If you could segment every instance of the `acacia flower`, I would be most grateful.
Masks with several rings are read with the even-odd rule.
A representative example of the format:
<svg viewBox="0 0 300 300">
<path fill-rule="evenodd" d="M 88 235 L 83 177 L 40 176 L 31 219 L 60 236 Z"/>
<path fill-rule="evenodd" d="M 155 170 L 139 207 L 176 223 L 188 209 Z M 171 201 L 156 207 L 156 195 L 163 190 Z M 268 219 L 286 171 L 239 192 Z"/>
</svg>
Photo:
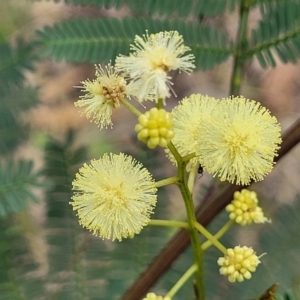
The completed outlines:
<svg viewBox="0 0 300 300">
<path fill-rule="evenodd" d="M 144 226 L 148 224 L 152 212 L 156 203 L 156 190 L 155 183 L 150 173 L 139 163 L 130 156 L 127 156 L 122 153 L 118 155 L 114 154 L 106 154 L 98 160 L 92 160 L 90 164 L 85 164 L 79 170 L 73 183 L 74 194 L 70 203 L 77 212 L 80 224 L 91 231 L 96 235 L 104 239 L 121 240 L 139 233 Z"/>
<path fill-rule="evenodd" d="M 227 249 L 227 251 L 224 257 L 220 257 L 217 262 L 220 267 L 220 274 L 228 277 L 229 282 L 237 282 L 235 281 L 241 282 L 245 279 L 249 279 L 252 277 L 251 272 L 255 272 L 257 267 L 260 262 L 259 258 L 251 247 L 242 246 L 235 246 L 237 247 Z"/>
<path fill-rule="evenodd" d="M 194 67 L 194 55 L 190 54 L 186 55 L 185 53 L 191 49 L 184 45 L 183 38 L 177 31 L 170 31 L 168 32 L 161 32 L 149 35 L 147 31 L 142 37 L 136 35 L 134 42 L 136 44 L 130 46 L 132 53 L 128 56 L 119 56 L 116 60 L 116 68 L 132 80 L 129 85 L 132 92 L 136 97 L 140 101 L 151 99 L 155 101 L 159 99 L 165 99 L 166 97 L 170 97 L 170 91 L 172 83 L 171 78 L 168 73 L 173 70 L 177 70 L 190 73 Z"/>
<path fill-rule="evenodd" d="M 257 102 L 252 100 L 248 100 L 243 97 L 235 97 L 221 100 L 218 106 L 209 122 L 204 122 L 200 124 L 202 133 L 198 135 L 196 151 L 200 163 L 206 171 L 219 177 L 221 181 L 227 180 L 232 183 L 240 184 L 244 185 L 249 184 L 251 179 L 258 181 L 262 180 L 272 169 L 274 164 L 273 160 L 281 143 L 280 126 L 276 118 L 270 115 L 269 110 L 262 106 Z"/>
<path fill-rule="evenodd" d="M 135 130 L 138 134 L 138 139 L 146 143 L 149 148 L 154 148 L 157 146 L 166 147 L 169 142 L 174 136 L 173 127 L 173 123 L 170 114 L 163 109 L 158 109 L 155 107 L 143 114 L 138 117 L 139 123 L 135 126 Z"/>
<path fill-rule="evenodd" d="M 172 141 L 177 150 L 182 157 L 186 155 L 194 153 L 197 145 L 197 139 L 202 127 L 202 122 L 209 122 L 213 112 L 218 102 L 215 98 L 198 94 L 193 94 L 190 96 L 185 98 L 175 107 L 173 109 L 171 113 L 174 124 L 174 137 Z M 198 165 L 198 158 L 196 157 L 191 159 L 187 166 L 187 170 L 190 171 L 193 166 Z M 167 148 L 166 151 L 167 155 L 172 162 L 176 164 L 175 158 Z"/>
<path fill-rule="evenodd" d="M 119 108 L 120 106 L 119 100 L 125 97 L 128 93 L 125 79 L 116 72 L 112 66 L 109 64 L 103 68 L 101 65 L 95 65 L 96 70 L 95 74 L 97 79 L 91 81 L 88 79 L 82 82 L 81 91 L 86 94 L 80 96 L 80 100 L 74 103 L 76 107 L 83 107 L 82 113 L 85 114 L 88 119 L 97 124 L 100 128 L 107 127 L 108 125 L 112 126 L 111 116 L 113 108 Z"/>
<path fill-rule="evenodd" d="M 145 298 L 142 299 L 145 300 L 171 300 L 171 298 L 170 297 L 166 297 L 158 296 L 154 293 L 148 293 Z"/>
<path fill-rule="evenodd" d="M 246 190 L 248 189 L 244 189 L 240 191 L 242 192 L 236 191 L 234 194 L 234 198 L 229 205 L 226 206 L 226 211 L 230 213 L 229 216 L 230 219 L 241 225 L 245 225 L 253 223 L 261 223 L 270 222 L 270 220 L 265 217 L 261 207 L 258 206 L 258 202 L 257 195 L 254 191 Z"/>
</svg>

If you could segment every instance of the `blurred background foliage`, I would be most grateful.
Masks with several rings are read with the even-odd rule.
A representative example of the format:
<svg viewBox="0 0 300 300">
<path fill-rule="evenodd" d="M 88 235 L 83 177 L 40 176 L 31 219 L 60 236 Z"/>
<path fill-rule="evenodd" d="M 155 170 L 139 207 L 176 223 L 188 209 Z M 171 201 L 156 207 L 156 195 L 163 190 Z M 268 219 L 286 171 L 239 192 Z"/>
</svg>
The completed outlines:
<svg viewBox="0 0 300 300">
<path fill-rule="evenodd" d="M 117 242 L 102 241 L 80 227 L 69 203 L 72 194 L 71 185 L 75 173 L 83 163 L 108 151 L 129 153 L 144 164 L 158 180 L 174 174 L 175 170 L 160 150 L 151 151 L 136 140 L 133 131 L 135 118 L 123 109 L 113 116 L 114 129 L 101 131 L 83 118 L 73 106 L 80 94 L 78 89 L 73 89 L 83 80 L 94 75 L 93 63 L 104 63 L 114 59 L 117 54 L 128 54 L 130 44 L 136 34 L 143 34 L 147 28 L 150 33 L 165 30 L 178 30 L 196 57 L 197 72 L 189 77 L 181 74 L 174 87 L 178 97 L 168 100 L 167 108 L 171 109 L 183 97 L 195 92 L 218 97 L 228 97 L 234 58 L 238 57 L 244 67 L 240 93 L 246 97 L 256 99 L 269 108 L 279 119 L 284 130 L 299 117 L 300 81 L 300 0 L 184 0 L 118 0 L 8 1 L 0 0 L 0 7 L 0 222 L 0 300 L 50 299 L 98 299 L 105 300 L 118 299 L 164 246 L 175 230 L 147 226 L 136 238 Z M 288 300 L 300 299 L 300 238 L 299 234 L 300 216 L 299 175 L 300 149 L 296 146 L 275 168 L 265 181 L 251 186 L 257 192 L 268 217 L 272 218 L 272 224 L 241 229 L 236 227 L 221 240 L 228 246 L 239 244 L 251 245 L 260 253 L 267 253 L 252 280 L 239 284 L 229 284 L 219 275 L 216 260 L 219 255 L 215 249 L 208 249 L 205 258 L 205 272 L 208 292 L 207 299 L 256 299 L 272 284 L 279 282 L 278 298 Z M 184 208 L 177 191 L 170 187 L 161 189 L 154 217 L 185 219 Z M 173 265 L 152 290 L 164 294 L 191 264 L 191 255 L 189 248 Z M 249 10 L 248 35 L 241 48 L 237 47 L 237 31 L 241 7 L 248 6 Z M 207 173 L 196 181 L 196 202 L 200 203 L 208 188 L 215 181 Z M 175 299 L 194 299 L 191 281 L 183 288 Z M 215 232 L 228 216 L 222 212 L 209 226 Z"/>
</svg>

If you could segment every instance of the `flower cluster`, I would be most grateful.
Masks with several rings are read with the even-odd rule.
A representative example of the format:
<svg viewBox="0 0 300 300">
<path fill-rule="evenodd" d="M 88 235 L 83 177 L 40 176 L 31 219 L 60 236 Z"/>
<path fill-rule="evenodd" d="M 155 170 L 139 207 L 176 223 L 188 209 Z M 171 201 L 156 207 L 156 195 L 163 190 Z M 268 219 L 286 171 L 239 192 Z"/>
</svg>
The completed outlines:
<svg viewBox="0 0 300 300">
<path fill-rule="evenodd" d="M 86 117 L 97 124 L 100 128 L 107 127 L 108 125 L 112 126 L 111 116 L 113 108 L 120 108 L 120 99 L 124 98 L 127 93 L 127 87 L 125 79 L 117 73 L 111 65 L 109 65 L 104 68 L 100 65 L 95 65 L 96 70 L 95 75 L 96 75 L 96 79 L 92 81 L 88 80 L 83 81 L 80 87 L 85 94 L 76 102 L 75 101 L 75 106 L 84 108 L 82 112 L 86 115 Z"/>
<path fill-rule="evenodd" d="M 166 151 L 168 158 L 176 164 L 174 154 L 178 162 L 185 166 L 190 175 L 187 183 L 179 177 L 184 173 L 179 170 L 178 176 L 156 183 L 147 169 L 131 157 L 123 154 L 106 154 L 98 160 L 92 160 L 90 164 L 84 164 L 79 170 L 73 183 L 74 194 L 70 203 L 77 214 L 81 225 L 103 239 L 121 240 L 139 233 L 148 224 L 157 200 L 157 187 L 169 183 L 186 184 L 186 188 L 192 193 L 194 176 L 198 167 L 199 173 L 204 170 L 223 181 L 247 186 L 252 181 L 261 181 L 274 167 L 274 159 L 281 143 L 280 126 L 275 117 L 271 116 L 270 111 L 255 101 L 239 97 L 231 97 L 219 100 L 212 97 L 195 94 L 185 98 L 169 113 L 164 109 L 160 108 L 171 95 L 173 82 L 169 72 L 176 70 L 190 73 L 194 67 L 194 56 L 186 53 L 191 49 L 184 45 L 182 36 L 176 31 L 169 31 L 135 37 L 129 56 L 120 55 L 116 60 L 115 67 L 108 65 L 104 67 L 96 65 L 96 79 L 83 81 L 80 87 L 84 95 L 74 104 L 82 109 L 82 113 L 101 128 L 112 125 L 111 115 L 114 109 L 118 109 L 122 103 L 138 117 L 138 123 L 135 127 L 138 139 L 146 143 L 149 148 L 162 147 L 169 147 Z M 237 246 L 228 250 L 209 233 L 205 236 L 226 255 L 218 259 L 221 274 L 227 276 L 230 282 L 241 282 L 250 278 L 261 261 L 252 248 Z M 241 192 L 235 192 L 233 201 L 226 207 L 230 219 L 241 225 L 269 222 L 258 203 L 257 194 L 244 188 Z M 134 97 L 140 102 L 148 100 L 156 102 L 156 106 L 143 114 L 125 99 Z M 173 297 L 163 297 L 149 292 L 143 300 L 169 300 Z M 228 222 L 229 226 L 234 222 Z"/>
<path fill-rule="evenodd" d="M 170 297 L 166 297 L 158 296 L 154 293 L 148 293 L 145 298 L 142 299 L 145 300 L 171 300 L 171 298 Z"/>
<path fill-rule="evenodd" d="M 116 60 L 116 69 L 126 76 L 131 81 L 130 86 L 131 91 L 139 101 L 143 101 L 146 98 L 150 98 L 155 101 L 169 97 L 172 83 L 171 78 L 168 73 L 173 70 L 178 70 L 190 73 L 194 67 L 194 55 L 190 54 L 186 55 L 184 54 L 191 49 L 184 45 L 182 36 L 176 31 L 171 31 L 167 32 L 161 32 L 149 35 L 148 32 L 142 37 L 138 36 L 135 37 L 134 45 L 130 45 L 132 51 L 129 56 L 119 56 Z"/>
<path fill-rule="evenodd" d="M 240 184 L 244 185 L 249 184 L 251 180 L 258 181 L 262 180 L 272 169 L 274 164 L 273 160 L 281 143 L 280 126 L 275 117 L 271 116 L 269 111 L 257 102 L 252 100 L 248 100 L 243 97 L 236 97 L 223 99 L 218 101 L 214 98 L 200 95 L 192 95 L 181 102 L 178 106 L 173 109 L 172 113 L 174 124 L 174 138 L 172 141 L 181 155 L 186 155 L 191 153 L 195 153 L 195 158 L 190 162 L 194 165 L 200 164 L 203 169 L 214 176 L 218 176 L 221 181 L 227 180 L 232 183 Z M 172 161 L 172 155 L 169 156 Z"/>
<path fill-rule="evenodd" d="M 261 223 L 270 222 L 270 220 L 265 217 L 261 207 L 258 206 L 258 202 L 257 195 L 254 191 L 246 190 L 248 189 L 244 189 L 240 192 L 238 191 L 234 193 L 234 198 L 229 205 L 226 206 L 226 211 L 230 213 L 229 216 L 230 219 L 241 225 L 247 225 L 253 223 Z"/>
<path fill-rule="evenodd" d="M 281 139 L 280 133 L 281 129 L 275 117 L 271 116 L 269 110 L 262 106 L 257 102 L 252 100 L 248 100 L 243 97 L 235 97 L 221 100 L 218 105 L 209 121 L 198 125 L 202 127 L 197 139 L 196 153 L 199 158 L 199 162 L 207 172 L 213 175 L 217 175 L 221 181 L 227 180 L 232 183 L 245 185 L 249 184 L 251 180 L 258 181 L 262 180 L 273 168 L 273 160 L 277 153 Z"/>
<path fill-rule="evenodd" d="M 137 134 L 138 139 L 146 143 L 149 148 L 154 148 L 157 146 L 166 147 L 169 142 L 174 136 L 172 119 L 169 113 L 168 113 L 163 109 L 152 108 L 144 114 L 140 115 L 138 119 L 139 123 L 135 127 Z"/>
<path fill-rule="evenodd" d="M 177 106 L 175 106 L 171 113 L 174 124 L 174 137 L 172 141 L 177 150 L 181 156 L 187 155 L 196 151 L 197 139 L 202 127 L 201 124 L 205 122 L 209 122 L 213 112 L 216 108 L 217 102 L 216 98 L 205 96 L 198 94 L 192 94 L 192 96 L 184 98 Z M 193 167 L 198 165 L 198 157 L 191 159 L 187 166 L 188 171 Z M 170 160 L 174 163 L 176 162 L 173 156 L 167 149 L 166 152 Z"/>
<path fill-rule="evenodd" d="M 118 155 L 112 154 L 108 155 L 106 154 L 98 160 L 92 160 L 90 165 L 85 164 L 76 175 L 76 179 L 73 182 L 74 195 L 71 204 L 76 211 L 79 218 L 79 223 L 97 235 L 103 238 L 115 240 L 116 239 L 121 240 L 139 233 L 144 226 L 148 224 L 153 209 L 156 203 L 156 190 L 155 183 L 150 173 L 132 158 L 121 153 Z"/>
<path fill-rule="evenodd" d="M 228 276 L 228 280 L 231 282 L 237 282 L 235 281 L 241 282 L 245 279 L 249 279 L 252 277 L 251 272 L 255 272 L 256 268 L 260 262 L 259 257 L 255 253 L 253 249 L 245 246 L 244 247 L 236 246 L 235 248 L 231 248 L 227 249 L 226 255 L 218 259 L 218 264 L 221 268 L 220 269 L 220 274 L 223 275 Z"/>
</svg>

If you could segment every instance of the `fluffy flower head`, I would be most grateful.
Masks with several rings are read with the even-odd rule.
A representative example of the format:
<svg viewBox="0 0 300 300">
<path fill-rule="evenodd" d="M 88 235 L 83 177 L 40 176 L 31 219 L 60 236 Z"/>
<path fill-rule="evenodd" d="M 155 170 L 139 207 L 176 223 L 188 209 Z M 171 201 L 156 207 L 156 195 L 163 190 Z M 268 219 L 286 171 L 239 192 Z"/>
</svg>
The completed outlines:
<svg viewBox="0 0 300 300">
<path fill-rule="evenodd" d="M 90 165 L 84 164 L 76 175 L 73 185 L 74 194 L 70 203 L 77 212 L 80 224 L 102 238 L 115 240 L 116 239 L 121 240 L 139 233 L 144 226 L 149 222 L 151 214 L 156 203 L 156 190 L 155 183 L 150 173 L 139 163 L 134 160 L 131 156 L 127 156 L 122 153 L 118 155 L 112 154 L 106 154 L 98 160 L 92 160 Z"/>
<path fill-rule="evenodd" d="M 228 276 L 228 280 L 231 282 L 237 282 L 235 281 L 241 282 L 245 279 L 249 279 L 252 277 L 251 272 L 255 272 L 257 267 L 260 262 L 259 257 L 257 256 L 252 248 L 244 246 L 245 247 L 236 246 L 235 248 L 231 248 L 227 249 L 227 252 L 225 256 L 218 259 L 218 265 L 221 267 L 219 271 L 221 275 Z"/>
<path fill-rule="evenodd" d="M 194 67 L 194 55 L 190 54 L 186 55 L 184 54 L 191 49 L 184 45 L 182 36 L 176 31 L 171 31 L 167 32 L 161 32 L 149 35 L 147 31 L 142 37 L 138 36 L 135 37 L 134 45 L 131 45 L 131 49 L 132 53 L 128 56 L 119 56 L 116 60 L 116 68 L 128 76 L 132 81 L 129 86 L 133 94 L 141 101 L 148 99 L 157 101 L 159 98 L 164 99 L 170 96 L 170 91 L 172 83 L 171 77 L 167 75 L 169 71 L 176 70 L 183 71 L 187 73 L 190 73 Z"/>
<path fill-rule="evenodd" d="M 158 296 L 154 293 L 148 293 L 145 298 L 142 299 L 145 300 L 171 300 L 171 298 L 170 297 L 166 297 Z"/>
<path fill-rule="evenodd" d="M 234 193 L 234 198 L 230 204 L 226 206 L 226 211 L 230 213 L 229 216 L 230 219 L 241 225 L 247 225 L 253 223 L 260 223 L 271 222 L 264 215 L 262 208 L 258 206 L 258 202 L 257 195 L 254 191 L 246 190 L 248 189 L 244 189 L 240 192 L 238 191 Z"/>
<path fill-rule="evenodd" d="M 138 139 L 146 143 L 149 148 L 154 148 L 157 146 L 166 147 L 169 142 L 174 136 L 173 127 L 173 123 L 170 114 L 163 109 L 157 109 L 156 107 L 151 109 L 144 114 L 140 115 L 138 119 L 139 123 L 135 127 L 135 129 L 138 134 Z"/>
<path fill-rule="evenodd" d="M 202 94 L 195 94 L 183 99 L 172 111 L 171 113 L 174 124 L 174 137 L 172 140 L 172 142 L 181 156 L 184 156 L 195 152 L 196 150 L 197 142 L 196 142 L 201 130 L 201 124 L 204 122 L 209 122 L 213 112 L 218 102 L 215 98 L 201 95 Z M 187 168 L 188 172 L 194 166 L 198 165 L 198 158 L 194 158 L 188 163 Z M 173 156 L 170 151 L 166 148 L 166 152 L 170 160 L 175 164 L 176 162 Z"/>
<path fill-rule="evenodd" d="M 82 112 L 86 115 L 86 117 L 97 124 L 101 128 L 109 126 L 107 125 L 112 125 L 111 117 L 113 108 L 119 108 L 120 106 L 119 99 L 124 98 L 126 91 L 126 82 L 124 78 L 114 71 L 114 69 L 111 65 L 107 65 L 104 69 L 101 65 L 96 65 L 96 79 L 91 81 L 89 79 L 82 82 L 82 86 L 80 87 L 84 93 L 76 103 L 75 101 L 75 106 L 83 108 Z"/>
<path fill-rule="evenodd" d="M 262 180 L 273 168 L 273 160 L 281 143 L 280 126 L 275 117 L 271 116 L 269 111 L 257 102 L 252 100 L 248 100 L 242 97 L 226 98 L 220 102 L 212 117 L 209 122 L 203 122 L 201 132 L 198 137 L 196 151 L 200 163 L 208 173 L 219 176 L 222 181 L 227 180 L 232 183 L 247 185 L 251 180 L 258 181 Z"/>
</svg>

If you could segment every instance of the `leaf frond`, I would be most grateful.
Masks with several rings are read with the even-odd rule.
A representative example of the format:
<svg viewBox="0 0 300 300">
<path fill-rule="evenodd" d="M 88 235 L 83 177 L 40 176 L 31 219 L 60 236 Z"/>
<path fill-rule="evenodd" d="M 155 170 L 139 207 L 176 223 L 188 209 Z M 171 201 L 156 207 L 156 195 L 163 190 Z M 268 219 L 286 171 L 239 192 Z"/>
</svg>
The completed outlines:
<svg viewBox="0 0 300 300">
<path fill-rule="evenodd" d="M 15 163 L 11 160 L 9 160 L 5 162 L 0 162 L 0 218 L 3 218 L 11 214 L 14 214 L 26 208 L 28 200 L 32 200 L 37 201 L 36 196 L 32 193 L 31 188 L 39 185 L 38 180 L 38 174 L 33 172 L 33 161 L 20 160 Z"/>
<path fill-rule="evenodd" d="M 0 110 L 5 109 L 9 109 L 15 113 L 18 112 L 23 112 L 28 110 L 36 106 L 39 102 L 36 88 L 28 86 L 16 85 L 11 85 L 5 87 L 7 88 L 0 88 L 0 94 L 1 92 L 0 101 Z"/>
<path fill-rule="evenodd" d="M 300 4 L 300 0 L 252 0 L 251 5 L 253 7 L 257 5 L 258 5 L 262 14 L 266 14 L 267 13 L 272 9 L 274 9 L 277 5 L 281 5 L 285 3 L 292 2 Z"/>
<path fill-rule="evenodd" d="M 140 35 L 144 34 L 146 29 L 151 33 L 168 30 L 176 30 L 183 35 L 186 44 L 190 46 L 196 57 L 196 65 L 198 69 L 208 69 L 226 60 L 232 51 L 228 41 L 225 35 L 221 30 L 191 22 L 186 22 L 178 20 L 162 20 L 131 18 L 125 18 L 121 20 L 115 19 L 74 19 L 64 21 L 51 27 L 45 27 L 43 31 L 39 31 L 38 33 L 42 47 L 41 52 L 43 57 L 52 57 L 57 60 L 63 60 L 75 62 L 85 62 L 96 63 L 113 61 L 117 55 L 122 54 L 127 55 L 129 52 L 129 46 L 133 41 L 135 35 Z"/>
<path fill-rule="evenodd" d="M 18 222 L 18 218 L 7 218 L 5 219 L 0 219 L 0 290 L 1 300 L 9 300 L 13 299 L 15 300 L 36 299 L 45 294 L 45 290 L 43 288 L 43 280 L 41 276 L 38 276 L 38 267 L 34 258 L 28 247 L 28 241 L 25 236 L 24 231 L 24 227 Z M 30 222 L 27 215 L 27 223 Z"/>
<path fill-rule="evenodd" d="M 232 11 L 241 0 L 211 0 L 207 1 L 189 0 L 181 1 L 183 0 L 143 0 L 141 1 L 133 0 L 69 0 L 64 0 L 65 4 L 70 4 L 84 6 L 94 6 L 100 9 L 105 9 L 114 8 L 119 9 L 127 4 L 131 11 L 131 12 L 139 15 L 140 16 L 159 15 L 161 17 L 179 16 L 180 17 L 192 16 L 211 17 L 224 14 L 226 10 Z"/>
<path fill-rule="evenodd" d="M 25 43 L 22 39 L 18 39 L 16 47 L 12 47 L 9 43 L 6 42 L 0 43 L 0 86 L 4 86 L 9 83 L 19 84 L 23 79 L 22 70 L 27 69 L 32 70 L 33 66 L 32 64 L 35 57 L 33 56 L 34 43 Z"/>
<path fill-rule="evenodd" d="M 295 64 L 300 56 L 300 11 L 298 3 L 291 1 L 290 2 L 282 1 L 283 2 L 278 2 L 276 6 L 272 7 L 260 22 L 258 28 L 253 30 L 252 33 L 249 50 L 244 54 L 249 57 L 256 56 L 262 67 L 266 68 L 269 66 L 273 67 L 276 66 L 276 61 L 275 56 L 278 56 L 283 63 L 291 62 Z"/>
</svg>

